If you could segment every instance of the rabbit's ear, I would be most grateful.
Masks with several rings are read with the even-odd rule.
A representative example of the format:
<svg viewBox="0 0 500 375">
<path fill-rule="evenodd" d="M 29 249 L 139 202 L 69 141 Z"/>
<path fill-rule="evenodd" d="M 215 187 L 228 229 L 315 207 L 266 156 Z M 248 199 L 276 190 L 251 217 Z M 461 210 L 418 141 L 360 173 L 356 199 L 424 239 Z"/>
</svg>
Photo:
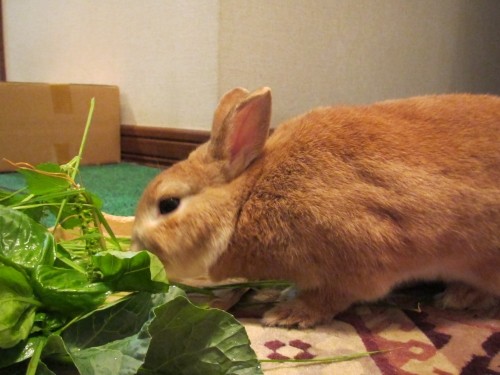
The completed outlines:
<svg viewBox="0 0 500 375">
<path fill-rule="evenodd" d="M 249 95 L 249 91 L 243 88 L 235 88 L 223 95 L 219 102 L 214 114 L 212 129 L 212 134 L 216 133 L 222 124 L 229 113 L 234 107 L 245 99 Z"/>
<path fill-rule="evenodd" d="M 223 160 L 227 161 L 227 173 L 229 178 L 234 178 L 244 171 L 251 162 L 261 154 L 269 132 L 271 111 L 271 93 L 270 89 L 266 87 L 255 91 L 249 95 L 232 109 L 220 126 L 212 128 L 212 135 L 210 145 L 210 151 L 215 159 Z"/>
</svg>

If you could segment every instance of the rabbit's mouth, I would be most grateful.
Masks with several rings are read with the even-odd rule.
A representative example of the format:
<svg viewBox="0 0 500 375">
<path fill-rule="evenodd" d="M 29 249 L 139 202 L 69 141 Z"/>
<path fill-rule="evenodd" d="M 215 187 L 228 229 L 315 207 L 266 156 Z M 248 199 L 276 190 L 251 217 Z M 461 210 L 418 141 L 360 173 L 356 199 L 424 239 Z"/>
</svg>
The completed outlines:
<svg viewBox="0 0 500 375">
<path fill-rule="evenodd" d="M 130 250 L 135 252 L 142 251 L 147 251 L 152 253 L 156 255 L 165 266 L 167 262 L 162 256 L 162 252 L 157 249 L 150 241 L 145 241 L 142 236 L 137 232 L 139 231 L 134 231 L 132 235 L 131 241 L 131 245 Z"/>
<path fill-rule="evenodd" d="M 154 241 L 143 240 L 141 236 L 137 233 L 133 233 L 132 240 L 131 251 L 147 251 L 157 256 L 163 265 L 167 273 L 167 277 L 172 280 L 179 280 L 187 278 L 196 277 L 207 274 L 204 262 L 200 262 L 195 259 L 187 260 L 184 252 L 178 253 L 169 253 L 161 248 L 160 244 L 155 246 Z"/>
<path fill-rule="evenodd" d="M 149 243 L 145 243 L 135 231 L 132 236 L 131 246 L 130 251 L 147 251 L 157 256 L 159 260 L 160 260 L 164 267 L 167 272 L 175 267 L 168 258 L 164 256 L 163 252 L 157 249 Z"/>
<path fill-rule="evenodd" d="M 145 244 L 141 241 L 140 237 L 136 230 L 134 230 L 132 234 L 130 250 L 133 251 L 137 252 L 138 251 L 145 250 L 146 248 Z"/>
</svg>

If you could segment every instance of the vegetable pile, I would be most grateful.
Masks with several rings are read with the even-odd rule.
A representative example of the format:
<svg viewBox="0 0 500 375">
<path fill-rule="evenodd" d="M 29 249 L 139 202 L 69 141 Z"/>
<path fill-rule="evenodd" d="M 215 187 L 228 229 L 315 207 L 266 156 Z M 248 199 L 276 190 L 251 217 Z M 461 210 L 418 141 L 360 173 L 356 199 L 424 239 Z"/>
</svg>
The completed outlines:
<svg viewBox="0 0 500 375">
<path fill-rule="evenodd" d="M 110 373 L 115 374 L 183 374 L 260 373 L 259 364 L 250 346 L 245 330 L 231 315 L 219 310 L 198 307 L 190 303 L 181 289 L 169 285 L 162 264 L 154 255 L 148 252 L 130 252 L 121 250 L 123 242 L 114 237 L 99 208 L 100 204 L 97 198 L 67 177 L 68 166 L 45 164 L 33 169 L 20 169 L 27 181 L 27 189 L 17 193 L 0 192 L 0 367 L 10 373 L 51 374 L 67 369 L 84 374 Z M 57 240 L 48 228 L 42 224 L 51 211 L 57 219 L 55 226 L 61 226 L 66 230 L 76 230 L 76 237 L 70 240 Z M 105 236 L 100 229 L 104 227 L 110 237 Z"/>
<path fill-rule="evenodd" d="M 127 240 L 116 238 L 100 210 L 100 199 L 77 183 L 79 164 L 85 139 L 85 135 L 80 154 L 67 164 L 61 165 L 47 163 L 35 167 L 19 163 L 19 171 L 26 179 L 26 188 L 15 192 L 0 189 L 0 373 L 23 374 L 261 374 L 260 365 L 250 345 L 244 327 L 226 312 L 192 304 L 187 298 L 184 291 L 169 283 L 161 262 L 152 253 L 123 251 L 128 245 Z M 54 234 L 61 230 L 72 232 L 72 239 L 63 239 Z"/>
</svg>

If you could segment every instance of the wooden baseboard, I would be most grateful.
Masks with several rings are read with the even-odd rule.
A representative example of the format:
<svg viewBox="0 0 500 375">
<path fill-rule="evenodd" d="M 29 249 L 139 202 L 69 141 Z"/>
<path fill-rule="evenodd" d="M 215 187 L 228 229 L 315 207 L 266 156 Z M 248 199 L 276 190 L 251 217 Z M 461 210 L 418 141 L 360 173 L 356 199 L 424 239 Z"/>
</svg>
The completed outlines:
<svg viewBox="0 0 500 375">
<path fill-rule="evenodd" d="M 130 125 L 121 125 L 121 156 L 123 161 L 134 162 L 155 166 L 168 166 L 186 158 L 192 150 L 209 139 L 210 131 L 179 129 Z"/>
</svg>

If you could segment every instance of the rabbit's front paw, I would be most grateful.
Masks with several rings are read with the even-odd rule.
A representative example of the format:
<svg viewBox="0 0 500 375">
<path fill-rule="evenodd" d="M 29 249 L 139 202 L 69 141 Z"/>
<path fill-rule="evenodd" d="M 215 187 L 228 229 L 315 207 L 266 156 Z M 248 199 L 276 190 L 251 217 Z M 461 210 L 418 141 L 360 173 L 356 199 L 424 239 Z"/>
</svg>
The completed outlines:
<svg viewBox="0 0 500 375">
<path fill-rule="evenodd" d="M 325 316 L 323 312 L 315 310 L 307 306 L 304 302 L 299 299 L 294 299 L 294 300 L 283 302 L 279 304 L 265 313 L 262 319 L 262 324 L 266 326 L 274 326 L 291 328 L 294 327 L 301 329 L 310 328 L 318 324 L 329 322 L 333 318 L 333 314 Z"/>
</svg>

